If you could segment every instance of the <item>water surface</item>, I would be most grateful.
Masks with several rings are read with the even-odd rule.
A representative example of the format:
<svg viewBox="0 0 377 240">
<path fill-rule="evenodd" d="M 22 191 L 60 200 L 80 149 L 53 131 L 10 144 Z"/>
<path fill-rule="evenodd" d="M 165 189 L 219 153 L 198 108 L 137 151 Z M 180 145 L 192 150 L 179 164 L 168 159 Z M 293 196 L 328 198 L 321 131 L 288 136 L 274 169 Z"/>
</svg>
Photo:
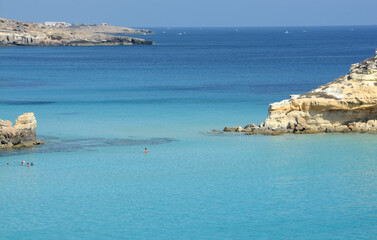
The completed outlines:
<svg viewBox="0 0 377 240">
<path fill-rule="evenodd" d="M 1 118 L 13 120 L 25 112 L 34 112 L 38 122 L 38 133 L 47 144 L 37 148 L 0 151 L 0 239 L 372 239 L 377 237 L 375 222 L 377 215 L 377 149 L 377 135 L 365 134 L 338 134 L 259 136 L 245 136 L 234 134 L 207 134 L 209 130 L 231 126 L 262 122 L 266 117 L 269 103 L 288 98 L 290 94 L 305 93 L 348 72 L 350 65 L 372 56 L 377 43 L 377 27 L 328 27 L 288 28 L 289 34 L 284 34 L 285 28 L 200 28 L 156 28 L 156 35 L 142 36 L 157 42 L 156 46 L 48 47 L 13 47 L 0 49 L 0 102 Z M 36 166 L 28 168 L 20 166 L 20 161 L 33 162 Z M 143 152 L 144 146 L 151 150 L 146 156 Z"/>
</svg>

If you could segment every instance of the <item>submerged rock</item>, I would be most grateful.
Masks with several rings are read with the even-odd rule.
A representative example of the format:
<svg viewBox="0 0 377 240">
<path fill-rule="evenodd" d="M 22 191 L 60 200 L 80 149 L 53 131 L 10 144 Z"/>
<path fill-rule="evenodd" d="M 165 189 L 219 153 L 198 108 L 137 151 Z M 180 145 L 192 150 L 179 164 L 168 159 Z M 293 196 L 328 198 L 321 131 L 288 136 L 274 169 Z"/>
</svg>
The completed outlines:
<svg viewBox="0 0 377 240">
<path fill-rule="evenodd" d="M 36 138 L 36 129 L 37 125 L 35 117 L 33 113 L 25 113 L 18 117 L 16 121 L 14 127 L 12 122 L 8 121 L 0 120 L 0 148 L 23 147 L 28 147 L 43 144 L 43 141 Z"/>
<path fill-rule="evenodd" d="M 350 71 L 348 74 L 337 79 L 330 83 L 321 86 L 305 94 L 299 95 L 291 95 L 291 98 L 283 101 L 270 104 L 268 112 L 268 118 L 262 123 L 257 128 L 255 124 L 246 125 L 244 130 L 247 135 L 258 134 L 269 134 L 273 135 L 287 133 L 319 133 L 324 132 L 328 133 L 333 132 L 373 132 L 377 131 L 377 50 L 375 56 L 360 63 L 352 64 Z M 236 132 L 238 127 L 225 129 L 231 132 Z"/>
</svg>

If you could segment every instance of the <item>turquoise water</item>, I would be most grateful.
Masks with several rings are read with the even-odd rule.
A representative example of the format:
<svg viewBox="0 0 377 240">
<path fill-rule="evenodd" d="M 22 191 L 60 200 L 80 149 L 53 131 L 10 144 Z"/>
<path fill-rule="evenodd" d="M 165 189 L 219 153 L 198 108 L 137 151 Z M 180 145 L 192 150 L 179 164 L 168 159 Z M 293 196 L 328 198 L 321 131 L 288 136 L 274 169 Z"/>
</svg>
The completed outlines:
<svg viewBox="0 0 377 240">
<path fill-rule="evenodd" d="M 236 32 L 234 28 L 216 28 L 154 29 L 157 34 L 146 37 L 157 42 L 157 46 L 71 47 L 0 48 L 0 102 L 1 118 L 14 120 L 24 112 L 34 112 L 38 122 L 37 134 L 47 143 L 43 146 L 29 149 L 0 151 L 0 239 L 373 239 L 377 237 L 375 222 L 377 215 L 377 136 L 369 134 L 334 134 L 263 136 L 224 135 L 208 134 L 208 130 L 263 121 L 266 117 L 268 104 L 286 98 L 291 94 L 306 92 L 347 72 L 350 65 L 373 55 L 377 40 L 377 27 L 337 27 L 311 28 L 288 28 L 289 34 L 284 34 L 285 28 L 241 28 Z M 36 163 L 34 167 L 21 167 L 20 161 Z M 146 156 L 143 152 L 144 146 L 151 150 Z"/>
</svg>

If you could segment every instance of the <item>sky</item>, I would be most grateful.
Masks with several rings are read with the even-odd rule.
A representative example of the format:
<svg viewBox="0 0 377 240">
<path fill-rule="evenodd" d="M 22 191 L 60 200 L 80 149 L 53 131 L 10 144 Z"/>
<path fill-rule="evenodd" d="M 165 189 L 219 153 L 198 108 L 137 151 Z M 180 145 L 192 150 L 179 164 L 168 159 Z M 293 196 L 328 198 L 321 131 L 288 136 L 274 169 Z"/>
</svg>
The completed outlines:
<svg viewBox="0 0 377 240">
<path fill-rule="evenodd" d="M 223 27 L 264 26 L 326 26 L 349 25 L 377 25 L 377 0 L 59 0 L 0 0 L 0 17 L 29 22 L 62 21 L 73 23 L 93 23 L 98 24 L 104 22 L 113 25 L 136 27 Z"/>
</svg>

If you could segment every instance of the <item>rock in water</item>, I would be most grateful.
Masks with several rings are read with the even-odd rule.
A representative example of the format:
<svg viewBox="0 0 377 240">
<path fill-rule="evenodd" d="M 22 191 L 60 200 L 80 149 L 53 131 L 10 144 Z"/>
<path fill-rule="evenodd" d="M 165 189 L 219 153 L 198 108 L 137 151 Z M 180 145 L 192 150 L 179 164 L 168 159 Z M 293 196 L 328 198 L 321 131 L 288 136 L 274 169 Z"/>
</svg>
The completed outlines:
<svg viewBox="0 0 377 240">
<path fill-rule="evenodd" d="M 36 131 L 37 123 L 35 118 L 34 113 L 24 113 L 23 115 L 19 116 L 14 125 L 9 121 L 0 120 L 0 148 L 21 147 L 28 147 L 43 144 L 43 141 L 36 138 Z"/>
<path fill-rule="evenodd" d="M 268 116 L 264 123 L 260 124 L 258 128 L 250 128 L 248 124 L 245 128 L 249 129 L 256 134 L 293 133 L 341 132 L 366 132 L 377 131 L 376 121 L 377 119 L 377 50 L 375 56 L 360 63 L 352 64 L 350 71 L 348 74 L 337 79 L 330 83 L 320 86 L 316 89 L 301 95 L 292 95 L 290 99 L 270 104 Z M 227 130 L 233 131 L 234 127 Z"/>
</svg>

